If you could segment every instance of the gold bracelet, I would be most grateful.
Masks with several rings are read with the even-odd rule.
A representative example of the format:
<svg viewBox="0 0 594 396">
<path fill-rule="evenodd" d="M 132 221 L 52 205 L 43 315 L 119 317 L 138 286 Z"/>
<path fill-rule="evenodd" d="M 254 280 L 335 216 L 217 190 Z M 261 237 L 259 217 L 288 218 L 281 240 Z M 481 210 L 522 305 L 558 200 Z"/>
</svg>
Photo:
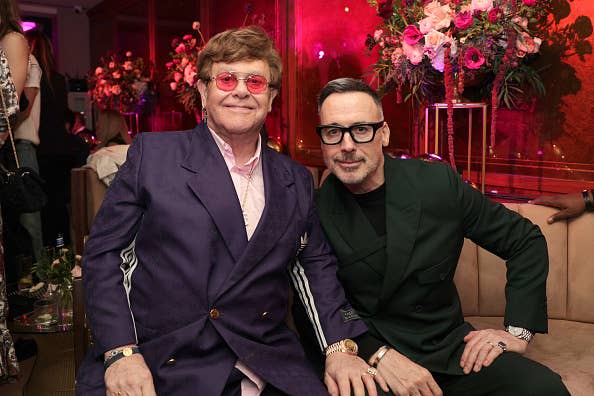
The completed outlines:
<svg viewBox="0 0 594 396">
<path fill-rule="evenodd" d="M 376 356 L 375 357 L 375 358 L 371 364 L 371 366 L 377 368 L 378 365 L 380 361 L 391 348 L 389 346 L 385 345 L 384 345 L 383 346 L 379 348 Z"/>
</svg>

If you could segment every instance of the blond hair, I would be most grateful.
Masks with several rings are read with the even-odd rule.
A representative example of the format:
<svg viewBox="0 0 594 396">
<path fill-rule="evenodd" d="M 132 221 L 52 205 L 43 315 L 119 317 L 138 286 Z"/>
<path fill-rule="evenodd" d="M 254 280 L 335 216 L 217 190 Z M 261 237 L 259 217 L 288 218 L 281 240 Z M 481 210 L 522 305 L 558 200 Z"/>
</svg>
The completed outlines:
<svg viewBox="0 0 594 396">
<path fill-rule="evenodd" d="M 268 63 L 270 70 L 270 77 L 269 86 L 276 89 L 280 88 L 280 82 L 282 74 L 282 63 L 279 54 L 275 49 L 272 41 L 262 29 L 256 26 L 251 26 L 243 28 L 231 29 L 220 33 L 211 38 L 199 55 L 197 65 L 199 77 L 203 82 L 208 83 L 213 63 L 221 62 L 230 63 L 249 60 L 262 60 Z"/>
</svg>

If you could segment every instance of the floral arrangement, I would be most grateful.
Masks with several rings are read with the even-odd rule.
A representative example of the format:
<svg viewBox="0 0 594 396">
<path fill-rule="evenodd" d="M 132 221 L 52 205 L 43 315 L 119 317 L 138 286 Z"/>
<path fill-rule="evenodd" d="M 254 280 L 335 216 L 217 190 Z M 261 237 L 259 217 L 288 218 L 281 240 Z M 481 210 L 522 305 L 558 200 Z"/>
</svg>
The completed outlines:
<svg viewBox="0 0 594 396">
<path fill-rule="evenodd" d="M 122 59 L 115 54 L 109 54 L 100 58 L 100 65 L 90 72 L 88 77 L 89 93 L 92 101 L 102 110 L 131 111 L 142 105 L 144 98 L 150 96 L 151 90 L 152 71 L 147 68 L 144 60 L 140 57 L 134 58 L 131 51 L 127 51 Z"/>
<path fill-rule="evenodd" d="M 47 248 L 42 250 L 40 257 L 37 263 L 32 267 L 32 271 L 40 281 L 58 286 L 65 290 L 71 285 L 73 276 L 72 271 L 78 263 L 80 265 L 81 256 L 74 254 L 72 250 L 64 247 L 58 248 Z"/>
<path fill-rule="evenodd" d="M 527 84 L 537 93 L 544 94 L 543 84 L 537 72 L 525 67 L 526 59 L 539 51 L 542 41 L 537 35 L 537 23 L 549 13 L 551 0 L 367 0 L 375 8 L 384 21 L 372 35 L 368 35 L 367 46 L 370 51 L 377 47 L 379 59 L 372 67 L 379 80 L 381 92 L 396 90 L 398 102 L 402 100 L 402 90 L 408 91 L 407 99 L 412 96 L 422 101 L 435 101 L 442 97 L 448 104 L 448 138 L 450 149 L 450 161 L 453 165 L 453 104 L 458 93 L 462 93 L 468 81 L 487 78 L 490 85 L 489 99 L 492 105 L 491 134 L 491 143 L 493 147 L 497 107 L 502 99 L 508 106 L 513 107 L 518 94 L 524 93 L 523 86 Z"/>
<path fill-rule="evenodd" d="M 173 50 L 170 54 L 171 60 L 166 63 L 167 72 L 165 78 L 169 85 L 172 91 L 174 91 L 178 100 L 184 107 L 187 112 L 193 114 L 196 110 L 200 108 L 200 98 L 199 93 L 195 85 L 198 77 L 197 70 L 197 62 L 198 56 L 205 44 L 205 40 L 200 30 L 200 23 L 196 21 L 191 25 L 195 33 L 191 34 L 187 34 L 180 38 L 174 38 L 171 43 Z"/>
</svg>

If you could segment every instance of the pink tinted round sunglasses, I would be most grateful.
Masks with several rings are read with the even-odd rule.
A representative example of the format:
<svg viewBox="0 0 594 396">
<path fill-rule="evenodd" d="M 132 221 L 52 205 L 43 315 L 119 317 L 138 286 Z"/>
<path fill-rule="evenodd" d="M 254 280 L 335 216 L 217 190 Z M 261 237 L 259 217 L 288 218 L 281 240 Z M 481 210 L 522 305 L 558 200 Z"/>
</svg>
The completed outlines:
<svg viewBox="0 0 594 396">
<path fill-rule="evenodd" d="M 267 89 L 269 84 L 267 80 L 264 76 L 252 74 L 245 77 L 239 77 L 233 72 L 222 72 L 210 78 L 215 81 L 216 85 L 220 90 L 228 92 L 233 90 L 237 87 L 239 80 L 244 81 L 249 92 L 253 94 L 259 94 L 264 93 Z"/>
</svg>

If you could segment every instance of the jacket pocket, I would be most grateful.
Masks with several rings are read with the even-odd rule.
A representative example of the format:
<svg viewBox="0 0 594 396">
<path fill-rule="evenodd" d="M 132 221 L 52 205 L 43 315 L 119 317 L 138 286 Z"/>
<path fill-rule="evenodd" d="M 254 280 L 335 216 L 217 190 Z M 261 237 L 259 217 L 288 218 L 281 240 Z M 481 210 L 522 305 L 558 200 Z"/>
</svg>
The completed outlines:
<svg viewBox="0 0 594 396">
<path fill-rule="evenodd" d="M 450 258 L 451 257 L 447 257 L 439 263 L 428 268 L 418 272 L 416 276 L 417 280 L 419 284 L 429 284 L 443 281 L 450 278 L 451 273 L 455 266 L 451 263 Z"/>
</svg>

